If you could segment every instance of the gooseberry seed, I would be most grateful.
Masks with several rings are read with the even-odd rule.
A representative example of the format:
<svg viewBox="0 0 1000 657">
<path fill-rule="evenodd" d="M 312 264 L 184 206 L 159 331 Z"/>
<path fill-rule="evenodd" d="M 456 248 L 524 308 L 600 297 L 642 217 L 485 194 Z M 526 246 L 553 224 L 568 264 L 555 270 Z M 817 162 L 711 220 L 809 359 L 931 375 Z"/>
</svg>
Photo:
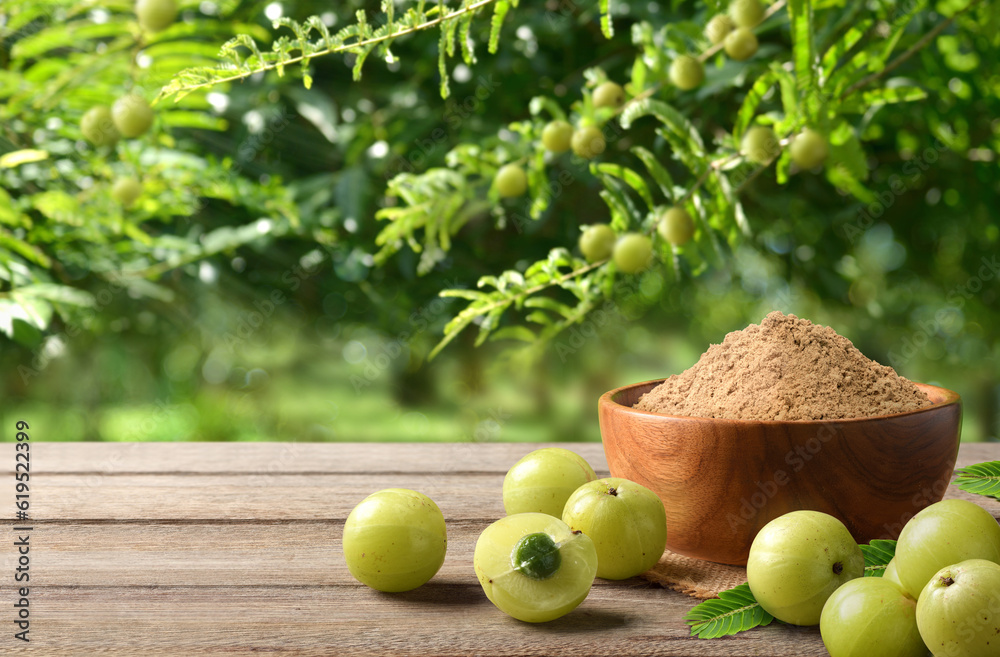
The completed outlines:
<svg viewBox="0 0 1000 657">
<path fill-rule="evenodd" d="M 558 569 L 561 563 L 561 557 L 558 547 L 550 536 L 543 532 L 538 532 L 522 537 L 515 546 L 511 555 L 512 567 L 526 576 L 536 580 L 546 579 L 554 574 Z"/>
</svg>

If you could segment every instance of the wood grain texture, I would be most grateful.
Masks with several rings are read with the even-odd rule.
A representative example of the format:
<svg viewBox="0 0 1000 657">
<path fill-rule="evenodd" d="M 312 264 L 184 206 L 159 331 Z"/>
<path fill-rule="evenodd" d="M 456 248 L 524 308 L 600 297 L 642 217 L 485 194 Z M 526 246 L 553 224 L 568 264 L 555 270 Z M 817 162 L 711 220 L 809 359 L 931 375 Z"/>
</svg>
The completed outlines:
<svg viewBox="0 0 1000 657">
<path fill-rule="evenodd" d="M 858 542 L 896 537 L 907 520 L 924 507 L 941 499 L 948 486 L 958 453 L 961 407 L 958 395 L 937 387 L 918 384 L 931 398 L 935 405 L 912 412 L 879 417 L 822 421 L 768 422 L 667 416 L 631 408 L 641 395 L 659 384 L 655 381 L 625 387 L 605 394 L 599 401 L 599 414 L 607 459 L 612 474 L 643 484 L 661 496 L 667 512 L 668 549 L 686 556 L 729 564 L 745 564 L 753 538 L 767 522 L 793 510 L 808 509 L 826 512 L 842 520 Z"/>
<path fill-rule="evenodd" d="M 470 565 L 475 541 L 482 529 L 502 513 L 500 490 L 505 469 L 537 445 L 511 444 L 455 445 L 298 444 L 296 461 L 285 461 L 280 473 L 267 471 L 285 445 L 127 445 L 34 443 L 31 460 L 38 473 L 32 480 L 31 644 L 12 640 L 7 612 L 1 612 L 0 654 L 75 655 L 236 655 L 266 653 L 280 655 L 524 655 L 825 656 L 818 631 L 776 625 L 724 640 L 692 640 L 682 618 L 697 601 L 636 578 L 622 582 L 597 581 L 592 593 L 579 609 L 554 623 L 537 626 L 516 622 L 494 608 L 481 592 Z M 352 506 L 370 492 L 391 485 L 413 486 L 431 495 L 446 514 L 450 545 L 443 568 L 427 586 L 405 594 L 381 594 L 356 583 L 348 574 L 339 550 L 343 523 Z M 14 592 L 8 581 L 16 560 L 9 540 L 4 540 L 1 609 L 11 610 Z M 1000 458 L 1000 445 L 965 445 L 960 453 L 959 466 Z M 606 469 L 600 444 L 568 444 L 601 471 Z M 1000 517 L 1000 501 L 960 493 L 952 487 L 947 494 L 972 499 Z M 101 469 L 111 459 L 117 469 Z"/>
</svg>

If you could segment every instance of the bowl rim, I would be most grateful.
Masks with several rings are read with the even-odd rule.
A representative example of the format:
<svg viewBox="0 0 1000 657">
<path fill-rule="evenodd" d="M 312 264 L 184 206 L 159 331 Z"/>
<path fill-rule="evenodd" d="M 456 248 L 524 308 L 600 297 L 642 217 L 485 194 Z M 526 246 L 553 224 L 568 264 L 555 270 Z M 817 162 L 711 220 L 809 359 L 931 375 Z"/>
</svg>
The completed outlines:
<svg viewBox="0 0 1000 657">
<path fill-rule="evenodd" d="M 665 377 L 621 386 L 605 393 L 599 399 L 599 406 L 606 406 L 632 413 L 659 418 L 714 423 L 731 423 L 743 425 L 821 425 L 864 422 L 905 417 L 935 411 L 948 406 L 961 405 L 961 397 L 957 392 L 931 384 L 912 382 L 919 388 L 926 392 L 937 391 L 944 396 L 944 400 L 915 410 L 883 415 L 846 418 L 835 418 L 815 420 L 769 420 L 718 418 L 674 415 L 646 411 L 622 404 L 614 400 L 614 396 L 626 390 L 652 384 L 658 385 L 670 377 Z"/>
</svg>

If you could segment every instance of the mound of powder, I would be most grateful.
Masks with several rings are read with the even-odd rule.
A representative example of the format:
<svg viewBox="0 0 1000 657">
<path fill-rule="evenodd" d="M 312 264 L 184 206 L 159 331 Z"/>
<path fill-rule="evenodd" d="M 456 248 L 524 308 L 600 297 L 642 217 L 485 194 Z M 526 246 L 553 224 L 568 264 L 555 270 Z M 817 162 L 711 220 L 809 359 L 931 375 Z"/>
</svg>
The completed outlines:
<svg viewBox="0 0 1000 657">
<path fill-rule="evenodd" d="M 851 342 L 830 328 L 775 311 L 767 315 L 761 323 L 727 335 L 721 344 L 712 345 L 690 369 L 669 378 L 639 399 L 634 408 L 671 415 L 752 420 L 819 420 L 878 416 L 914 410 L 931 404 L 927 396 L 910 381 L 896 374 L 893 369 L 866 358 Z"/>
</svg>

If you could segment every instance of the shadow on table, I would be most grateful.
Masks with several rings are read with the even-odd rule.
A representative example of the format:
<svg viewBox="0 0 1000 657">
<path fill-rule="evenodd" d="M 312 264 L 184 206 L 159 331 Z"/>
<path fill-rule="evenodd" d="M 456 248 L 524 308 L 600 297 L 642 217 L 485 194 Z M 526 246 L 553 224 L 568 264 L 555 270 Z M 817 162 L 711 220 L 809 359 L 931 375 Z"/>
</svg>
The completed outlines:
<svg viewBox="0 0 1000 657">
<path fill-rule="evenodd" d="M 598 632 L 627 627 L 630 623 L 630 619 L 622 614 L 590 609 L 586 610 L 578 609 L 558 619 L 544 623 L 533 624 L 529 623 L 522 624 L 531 630 L 553 634 L 578 634 L 590 632 Z"/>
<path fill-rule="evenodd" d="M 453 580 L 433 580 L 413 590 L 404 592 L 388 593 L 373 591 L 375 595 L 392 601 L 425 605 L 466 606 L 483 603 L 490 604 L 479 585 L 471 586 L 467 581 Z"/>
</svg>

